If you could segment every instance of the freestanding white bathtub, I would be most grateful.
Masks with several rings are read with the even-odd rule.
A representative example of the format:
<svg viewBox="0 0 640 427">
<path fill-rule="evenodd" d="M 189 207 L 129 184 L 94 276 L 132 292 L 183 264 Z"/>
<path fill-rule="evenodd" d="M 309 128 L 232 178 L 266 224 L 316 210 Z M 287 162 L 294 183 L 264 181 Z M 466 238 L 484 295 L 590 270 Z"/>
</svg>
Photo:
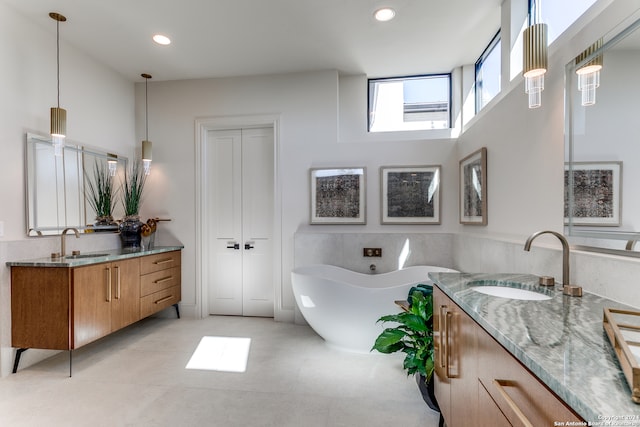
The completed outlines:
<svg viewBox="0 0 640 427">
<path fill-rule="evenodd" d="M 417 283 L 432 284 L 428 277 L 428 272 L 458 272 L 451 269 L 432 266 L 415 266 L 387 273 L 373 274 L 363 274 L 332 265 L 314 265 L 294 269 L 291 274 L 293 290 L 298 307 L 307 322 L 330 346 L 350 351 L 369 353 L 377 337 L 384 329 L 383 325 L 375 322 L 382 316 L 399 312 L 399 308 L 394 304 L 394 300 L 405 300 L 411 287 Z"/>
</svg>

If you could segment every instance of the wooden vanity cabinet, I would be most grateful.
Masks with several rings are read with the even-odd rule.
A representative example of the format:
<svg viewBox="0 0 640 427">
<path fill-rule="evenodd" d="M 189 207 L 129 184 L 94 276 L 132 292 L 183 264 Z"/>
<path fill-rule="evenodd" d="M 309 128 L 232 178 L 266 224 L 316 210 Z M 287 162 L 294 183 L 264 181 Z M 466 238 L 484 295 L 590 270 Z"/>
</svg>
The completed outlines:
<svg viewBox="0 0 640 427">
<path fill-rule="evenodd" d="M 469 316 L 438 288 L 434 287 L 433 297 L 435 366 L 435 393 L 443 416 L 448 427 L 475 425 L 491 427 L 508 426 L 531 426 L 554 425 L 554 421 L 584 421 Z"/>
<path fill-rule="evenodd" d="M 181 252 L 177 250 L 168 252 L 123 259 L 119 261 L 71 267 L 11 266 L 12 347 L 20 349 L 34 348 L 60 350 L 73 350 L 127 326 L 141 319 L 179 302 L 181 294 Z M 19 360 L 17 355 L 14 372 Z"/>
</svg>

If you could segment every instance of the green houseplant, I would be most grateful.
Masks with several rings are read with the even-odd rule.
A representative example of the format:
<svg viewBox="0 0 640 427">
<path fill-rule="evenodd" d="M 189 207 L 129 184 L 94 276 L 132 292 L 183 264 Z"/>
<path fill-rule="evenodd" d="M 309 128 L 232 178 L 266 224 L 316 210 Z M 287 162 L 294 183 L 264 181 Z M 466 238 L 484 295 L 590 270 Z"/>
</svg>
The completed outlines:
<svg viewBox="0 0 640 427">
<path fill-rule="evenodd" d="M 116 224 L 112 215 L 116 204 L 117 190 L 114 188 L 113 181 L 109 173 L 108 166 L 104 161 L 100 163 L 96 160 L 94 165 L 92 178 L 85 172 L 86 191 L 85 196 L 90 206 L 96 214 L 96 226 L 113 226 Z"/>
<path fill-rule="evenodd" d="M 142 223 L 139 217 L 139 210 L 142 203 L 142 195 L 146 181 L 146 176 L 141 163 L 137 162 L 132 164 L 129 170 L 125 170 L 124 179 L 121 185 L 121 198 L 125 216 L 119 226 L 120 235 L 123 247 L 130 249 L 139 249 L 141 246 L 141 229 Z"/>
<path fill-rule="evenodd" d="M 432 379 L 434 368 L 433 326 L 432 317 L 433 307 L 432 288 L 427 286 L 420 286 L 411 290 L 409 296 L 410 304 L 408 310 L 395 314 L 382 316 L 377 322 L 395 322 L 398 326 L 386 328 L 377 338 L 372 349 L 387 354 L 398 352 L 405 353 L 403 367 L 409 375 L 416 375 L 416 380 L 426 402 L 428 406 L 437 411 L 440 411 L 433 391 L 433 383 Z"/>
</svg>

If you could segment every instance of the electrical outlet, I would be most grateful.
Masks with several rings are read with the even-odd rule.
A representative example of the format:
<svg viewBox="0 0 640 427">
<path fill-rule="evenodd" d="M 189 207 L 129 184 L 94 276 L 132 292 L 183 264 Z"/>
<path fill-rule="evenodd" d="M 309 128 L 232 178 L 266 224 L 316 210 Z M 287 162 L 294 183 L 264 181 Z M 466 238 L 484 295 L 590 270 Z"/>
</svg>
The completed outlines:
<svg viewBox="0 0 640 427">
<path fill-rule="evenodd" d="M 382 249 L 380 248 L 363 248 L 363 256 L 366 257 L 381 257 L 382 255 Z"/>
</svg>

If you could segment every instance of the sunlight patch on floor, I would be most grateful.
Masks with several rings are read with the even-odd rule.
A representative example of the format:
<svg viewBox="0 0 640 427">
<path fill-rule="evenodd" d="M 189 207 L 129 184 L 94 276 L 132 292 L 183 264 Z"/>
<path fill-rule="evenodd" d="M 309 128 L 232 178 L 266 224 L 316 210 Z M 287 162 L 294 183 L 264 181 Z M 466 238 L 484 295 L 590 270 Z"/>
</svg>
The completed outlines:
<svg viewBox="0 0 640 427">
<path fill-rule="evenodd" d="M 185 369 L 210 370 L 229 372 L 245 372 L 250 348 L 251 339 L 239 337 L 226 337 L 204 336 L 201 340 L 186 366 Z"/>
</svg>

